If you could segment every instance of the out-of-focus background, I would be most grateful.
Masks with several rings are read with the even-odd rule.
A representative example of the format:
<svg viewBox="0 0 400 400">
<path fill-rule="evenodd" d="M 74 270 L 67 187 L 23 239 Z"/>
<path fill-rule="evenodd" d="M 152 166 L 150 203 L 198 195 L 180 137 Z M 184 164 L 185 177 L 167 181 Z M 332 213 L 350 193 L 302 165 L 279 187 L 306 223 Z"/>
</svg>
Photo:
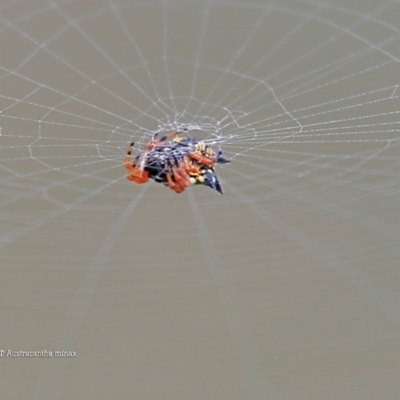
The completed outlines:
<svg viewBox="0 0 400 400">
<path fill-rule="evenodd" d="M 400 26 L 399 1 L 285 0 L 273 1 L 75 0 L 55 1 L 1 0 L 0 5 L 0 273 L 0 390 L 2 399 L 159 399 L 396 400 L 400 392 L 400 297 L 399 293 L 400 179 Z M 134 140 L 139 155 L 154 132 L 183 128 L 222 151 L 233 162 L 216 167 L 225 195 L 198 185 L 179 195 L 157 183 L 138 185 L 128 181 L 123 163 L 128 144 Z M 65 351 L 69 357 L 54 357 L 55 351 Z"/>
</svg>

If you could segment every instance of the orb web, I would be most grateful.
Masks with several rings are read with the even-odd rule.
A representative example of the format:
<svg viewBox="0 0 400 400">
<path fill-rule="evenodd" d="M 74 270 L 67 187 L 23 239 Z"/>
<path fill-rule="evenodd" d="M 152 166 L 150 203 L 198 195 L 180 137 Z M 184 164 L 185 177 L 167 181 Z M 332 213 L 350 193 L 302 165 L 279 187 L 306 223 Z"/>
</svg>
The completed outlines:
<svg viewBox="0 0 400 400">
<path fill-rule="evenodd" d="M 269 352 L 325 351 L 344 342 L 372 341 L 397 335 L 399 299 L 394 286 L 398 279 L 399 192 L 400 84 L 398 2 L 352 3 L 341 1 L 173 1 L 4 1 L 0 6 L 1 54 L 6 54 L 0 64 L 0 185 L 0 200 L 2 260 L 19 268 L 28 265 L 76 269 L 83 273 L 69 298 L 56 297 L 66 307 L 65 318 L 53 329 L 52 342 L 73 347 L 94 301 L 100 283 L 109 270 L 119 270 L 132 265 L 131 253 L 135 254 L 134 265 L 147 271 L 148 286 L 158 295 L 156 277 L 174 276 L 180 283 L 164 283 L 163 288 L 180 290 L 212 281 L 227 316 L 227 328 L 242 372 L 242 384 L 249 398 L 263 398 L 263 393 L 287 392 L 263 379 L 263 357 Z M 268 344 L 256 334 L 264 329 L 244 311 L 253 309 L 255 296 L 264 301 L 280 299 L 254 283 L 269 278 L 304 276 L 321 271 L 336 277 L 347 287 L 354 288 L 362 299 L 336 299 L 338 321 L 353 319 L 360 304 L 374 308 L 385 323 L 380 328 L 343 325 L 342 330 L 322 317 L 331 305 L 322 302 L 321 314 L 308 317 L 321 328 L 315 343 L 305 337 L 282 339 L 273 328 Z M 135 149 L 141 155 L 153 134 L 181 129 L 220 149 L 232 163 L 216 166 L 225 194 L 219 197 L 205 187 L 191 187 L 179 196 L 157 182 L 142 186 L 127 182 L 123 161 L 130 142 L 135 142 Z M 44 368 L 38 385 L 38 395 L 45 392 L 45 382 L 53 378 L 52 395 L 59 393 L 65 366 L 56 371 Z M 293 300 L 292 308 L 304 313 L 312 298 L 303 308 Z M 36 294 L 31 302 L 44 303 L 50 299 Z"/>
</svg>

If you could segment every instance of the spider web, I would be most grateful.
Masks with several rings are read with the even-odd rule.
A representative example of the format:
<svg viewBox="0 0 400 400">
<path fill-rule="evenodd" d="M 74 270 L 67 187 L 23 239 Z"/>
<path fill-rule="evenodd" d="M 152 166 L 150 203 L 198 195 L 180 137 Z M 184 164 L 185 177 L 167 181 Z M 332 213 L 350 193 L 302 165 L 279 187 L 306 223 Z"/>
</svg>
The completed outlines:
<svg viewBox="0 0 400 400">
<path fill-rule="evenodd" d="M 400 299 L 398 295 L 400 136 L 399 2 L 362 2 L 293 0 L 273 1 L 98 1 L 12 1 L 0 3 L 1 52 L 0 75 L 0 173 L 1 257 L 4 268 L 3 290 L 4 347 L 78 350 L 85 362 L 66 360 L 56 366 L 40 359 L 34 381 L 36 398 L 61 398 L 65 390 L 76 394 L 87 364 L 94 371 L 85 378 L 97 387 L 86 395 L 124 394 L 131 375 L 141 376 L 134 389 L 136 395 L 202 398 L 283 398 L 324 397 L 327 388 L 339 398 L 351 396 L 367 399 L 375 393 L 397 393 L 399 380 L 385 366 L 394 360 L 388 348 L 398 345 Z M 154 133 L 180 129 L 220 149 L 232 163 L 215 167 L 224 188 L 224 197 L 205 187 L 191 187 L 179 196 L 160 184 L 136 185 L 126 180 L 123 162 L 130 141 L 139 155 Z M 368 351 L 375 352 L 375 369 L 340 376 L 338 365 L 347 364 L 346 351 L 368 365 Z M 179 370 L 170 371 L 162 357 L 166 348 L 177 348 L 168 358 Z M 119 374 L 109 382 L 98 381 L 107 366 Z M 330 369 L 339 374 L 340 386 L 323 379 Z M 20 397 L 32 396 L 31 385 L 19 383 Z M 6 393 L 13 393 L 16 379 L 11 370 Z M 30 330 L 30 338 L 15 334 L 15 319 L 21 331 Z M 163 328 L 151 316 L 163 310 Z M 100 366 L 94 362 L 100 348 L 106 349 Z M 321 362 L 321 369 L 313 368 L 313 357 Z M 220 360 L 210 349 L 220 346 Z M 128 320 L 131 324 L 114 316 L 115 310 Z M 47 333 L 32 320 L 43 321 Z M 160 390 L 149 383 L 161 379 Z M 305 377 L 299 365 L 310 366 Z M 174 319 L 178 334 L 168 324 Z M 124 334 L 111 330 L 115 323 Z M 201 347 L 204 358 L 192 349 Z M 315 376 L 326 382 L 318 387 Z M 154 373 L 142 372 L 157 365 Z M 331 358 L 339 353 L 337 366 Z"/>
</svg>

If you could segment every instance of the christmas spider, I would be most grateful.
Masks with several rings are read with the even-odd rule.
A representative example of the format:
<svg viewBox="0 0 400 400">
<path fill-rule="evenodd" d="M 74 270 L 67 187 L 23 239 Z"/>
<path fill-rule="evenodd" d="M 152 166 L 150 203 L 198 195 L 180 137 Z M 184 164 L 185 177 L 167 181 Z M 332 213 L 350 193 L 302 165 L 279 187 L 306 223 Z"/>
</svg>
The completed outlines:
<svg viewBox="0 0 400 400">
<path fill-rule="evenodd" d="M 150 178 L 168 186 L 177 193 L 183 192 L 188 186 L 196 184 L 203 184 L 216 190 L 222 194 L 222 189 L 213 167 L 215 163 L 225 163 L 230 161 L 223 157 L 221 151 L 215 152 L 202 141 L 196 138 L 184 138 L 177 136 L 181 131 L 169 133 L 157 140 L 157 132 L 148 143 L 143 157 L 138 167 L 140 156 L 137 156 L 131 163 L 131 155 L 134 143 L 131 144 L 128 150 L 124 165 L 129 170 L 127 178 L 137 183 L 146 183 Z"/>
</svg>

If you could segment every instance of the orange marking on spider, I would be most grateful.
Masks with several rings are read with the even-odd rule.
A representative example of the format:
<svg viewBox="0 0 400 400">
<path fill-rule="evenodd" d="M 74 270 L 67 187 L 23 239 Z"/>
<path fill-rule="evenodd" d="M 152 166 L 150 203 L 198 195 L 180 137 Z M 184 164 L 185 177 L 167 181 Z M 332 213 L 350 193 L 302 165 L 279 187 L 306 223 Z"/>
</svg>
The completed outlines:
<svg viewBox="0 0 400 400">
<path fill-rule="evenodd" d="M 135 143 L 131 143 L 128 149 L 124 165 L 128 170 L 127 178 L 130 180 L 140 184 L 145 183 L 151 178 L 166 185 L 177 193 L 182 193 L 188 186 L 196 184 L 203 184 L 216 190 L 222 194 L 222 190 L 217 177 L 213 168 L 216 163 L 225 163 L 230 161 L 223 157 L 221 151 L 215 152 L 202 141 L 196 138 L 188 137 L 187 138 L 177 137 L 177 135 L 185 131 L 179 130 L 180 131 L 170 132 L 158 139 L 158 133 L 155 133 L 147 144 L 139 168 L 138 164 L 140 156 L 137 156 L 131 163 L 131 154 Z"/>
</svg>

